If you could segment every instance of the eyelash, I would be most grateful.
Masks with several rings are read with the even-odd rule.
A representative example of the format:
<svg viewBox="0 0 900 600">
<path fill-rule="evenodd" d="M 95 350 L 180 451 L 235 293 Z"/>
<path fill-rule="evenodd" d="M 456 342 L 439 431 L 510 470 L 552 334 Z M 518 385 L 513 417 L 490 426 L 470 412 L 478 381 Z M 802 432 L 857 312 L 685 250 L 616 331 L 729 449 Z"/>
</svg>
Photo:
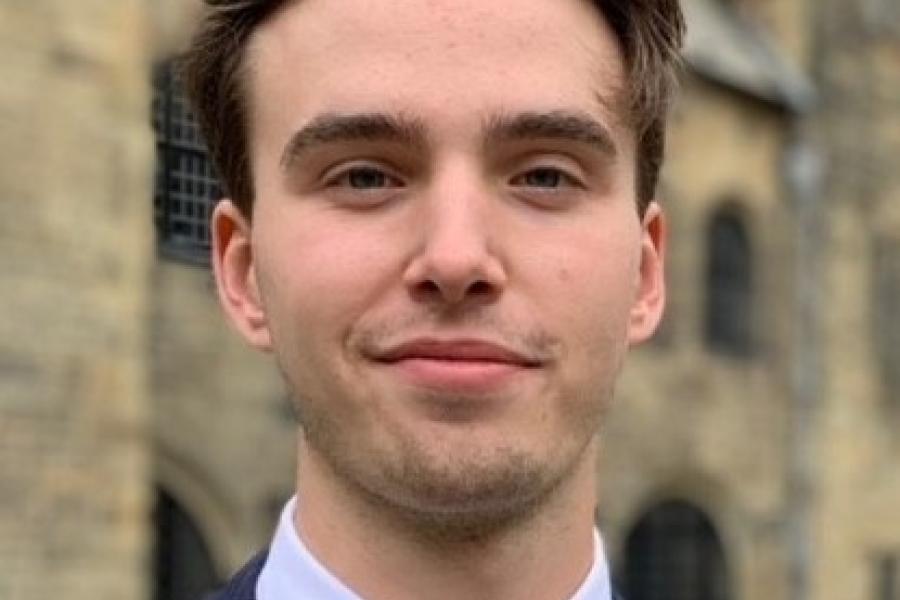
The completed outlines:
<svg viewBox="0 0 900 600">
<path fill-rule="evenodd" d="M 406 187 L 406 181 L 394 174 L 393 170 L 377 163 L 361 162 L 351 162 L 334 168 L 323 176 L 324 187 L 355 203 L 380 203 L 394 193 Z M 518 170 L 514 176 L 507 180 L 510 189 L 524 198 L 543 199 L 557 203 L 563 198 L 587 188 L 581 175 L 572 173 L 572 168 L 534 161 L 528 168 Z M 545 178 L 550 176 L 552 180 L 549 184 L 527 180 L 536 176 Z M 362 176 L 370 180 L 354 186 L 352 178 Z"/>
<path fill-rule="evenodd" d="M 401 179 L 391 174 L 388 170 L 376 165 L 364 164 L 352 164 L 343 167 L 339 170 L 332 174 L 326 175 L 324 184 L 328 187 L 345 187 L 358 191 L 392 189 L 405 186 Z M 383 178 L 388 185 L 366 187 L 354 187 L 351 183 L 351 178 L 355 175 L 359 175 L 364 174 L 370 176 L 374 175 Z"/>
<path fill-rule="evenodd" d="M 525 187 L 532 189 L 539 189 L 545 191 L 555 191 L 566 188 L 583 188 L 584 186 L 580 180 L 564 169 L 553 165 L 548 165 L 544 166 L 535 166 L 525 171 L 511 179 L 511 185 Z M 558 179 L 557 184 L 553 186 L 527 183 L 526 179 L 536 174 L 553 175 Z"/>
</svg>

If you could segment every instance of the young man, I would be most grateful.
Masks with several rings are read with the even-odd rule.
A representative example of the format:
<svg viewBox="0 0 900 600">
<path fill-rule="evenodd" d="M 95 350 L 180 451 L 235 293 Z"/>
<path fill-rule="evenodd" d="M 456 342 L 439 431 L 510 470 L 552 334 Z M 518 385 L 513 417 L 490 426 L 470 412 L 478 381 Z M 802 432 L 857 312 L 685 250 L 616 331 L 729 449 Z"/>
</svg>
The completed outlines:
<svg viewBox="0 0 900 600">
<path fill-rule="evenodd" d="M 222 306 L 248 343 L 274 355 L 293 397 L 300 425 L 297 495 L 286 507 L 270 550 L 247 565 L 217 599 L 609 599 L 611 592 L 603 546 L 594 526 L 598 434 L 627 348 L 651 336 L 663 310 L 664 224 L 654 194 L 662 153 L 664 122 L 683 25 L 677 0 L 208 0 L 209 12 L 185 61 L 186 82 L 229 195 L 215 210 L 213 264 Z"/>
</svg>

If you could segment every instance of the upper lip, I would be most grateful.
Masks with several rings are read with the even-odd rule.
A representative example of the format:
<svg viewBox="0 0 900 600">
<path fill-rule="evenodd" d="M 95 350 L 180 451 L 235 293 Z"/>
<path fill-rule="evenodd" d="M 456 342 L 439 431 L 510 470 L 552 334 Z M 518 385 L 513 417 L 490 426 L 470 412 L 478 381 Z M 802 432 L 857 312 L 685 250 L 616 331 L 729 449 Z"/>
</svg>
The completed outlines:
<svg viewBox="0 0 900 600">
<path fill-rule="evenodd" d="M 407 341 L 391 346 L 376 354 L 376 360 L 383 362 L 397 362 L 402 360 L 417 359 L 472 361 L 478 361 L 504 363 L 531 367 L 538 366 L 542 361 L 501 344 L 489 341 L 469 338 L 444 340 L 429 338 L 420 338 Z"/>
</svg>

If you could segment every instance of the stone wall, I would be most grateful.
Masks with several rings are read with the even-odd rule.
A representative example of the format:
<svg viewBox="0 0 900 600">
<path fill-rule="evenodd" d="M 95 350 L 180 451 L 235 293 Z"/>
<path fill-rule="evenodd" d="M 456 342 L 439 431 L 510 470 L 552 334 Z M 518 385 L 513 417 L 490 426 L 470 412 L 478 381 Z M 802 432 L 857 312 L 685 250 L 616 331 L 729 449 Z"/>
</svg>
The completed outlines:
<svg viewBox="0 0 900 600">
<path fill-rule="evenodd" d="M 699 508 L 709 517 L 724 543 L 733 597 L 745 600 L 792 600 L 785 584 L 783 541 L 780 532 L 786 500 L 788 399 L 787 370 L 790 335 L 783 325 L 790 312 L 790 250 L 784 244 L 790 226 L 779 172 L 786 117 L 775 108 L 689 75 L 673 120 L 663 199 L 669 216 L 671 241 L 667 263 L 669 291 L 665 342 L 636 349 L 629 359 L 604 438 L 600 514 L 615 561 L 621 563 L 625 536 L 643 512 L 658 502 L 679 498 Z M 721 208 L 737 211 L 746 225 L 752 249 L 753 282 L 753 350 L 746 356 L 726 356 L 709 349 L 702 334 L 706 299 L 707 229 L 713 214 Z"/>
<path fill-rule="evenodd" d="M 0 237 L 0 475 L 0 598 L 15 600 L 54 598 L 116 600 L 143 597 L 146 589 L 148 469 L 146 370 L 148 275 L 152 262 L 148 192 L 152 163 L 152 147 L 147 115 L 145 4 L 137 0 L 42 0 L 30 3 L 3 3 L 0 15 Z"/>
<path fill-rule="evenodd" d="M 850 3 L 827 1 L 819 25 L 823 43 L 813 65 L 821 82 L 823 102 L 816 119 L 816 130 L 828 160 L 826 193 L 822 204 L 830 219 L 826 297 L 822 299 L 827 353 L 824 408 L 821 437 L 822 465 L 821 499 L 818 516 L 815 597 L 828 600 L 851 597 L 878 597 L 879 563 L 886 556 L 900 562 L 900 469 L 900 445 L 897 376 L 900 366 L 900 352 L 893 340 L 898 340 L 897 310 L 900 275 L 900 130 L 900 9 L 895 2 Z M 894 597 L 900 596 L 900 581 L 895 582 Z"/>
<path fill-rule="evenodd" d="M 664 193 L 672 234 L 669 259 L 670 307 L 663 338 L 632 356 L 604 435 L 601 518 L 611 554 L 618 562 L 630 526 L 651 503 L 670 498 L 686 499 L 706 513 L 723 539 L 736 600 L 838 600 L 875 597 L 879 559 L 900 555 L 899 395 L 890 380 L 892 339 L 900 340 L 892 289 L 900 290 L 900 30 L 872 11 L 893 9 L 890 1 L 765 0 L 736 3 L 740 12 L 765 31 L 819 86 L 820 103 L 803 117 L 689 71 L 673 124 Z M 0 5 L 0 285 L 0 547 L 0 600 L 148 598 L 151 587 L 152 491 L 156 485 L 179 501 L 205 538 L 222 576 L 268 540 L 275 512 L 292 488 L 294 426 L 269 359 L 245 348 L 220 317 L 208 269 L 156 258 L 152 224 L 153 141 L 150 126 L 150 68 L 182 47 L 197 0 L 41 0 Z M 727 203 L 744 216 L 754 254 L 756 297 L 753 318 L 756 351 L 744 358 L 719 356 L 703 343 L 705 236 L 710 215 Z M 821 368 L 813 420 L 798 419 L 796 375 L 812 342 L 799 339 L 797 283 L 804 275 L 795 200 L 785 180 L 786 151 L 799 132 L 825 161 L 821 199 L 822 231 L 812 252 L 819 264 L 815 348 Z M 797 449 L 809 451 L 809 503 L 797 509 Z M 798 595 L 797 566 L 806 574 L 805 595 Z M 794 528 L 797 514 L 807 515 L 807 530 Z M 797 431 L 810 433 L 798 447 Z M 809 534 L 798 547 L 797 531 Z"/>
<path fill-rule="evenodd" d="M 296 426 L 279 377 L 270 358 L 249 349 L 229 327 L 217 301 L 211 273 L 207 268 L 160 261 L 152 271 L 151 389 L 153 415 L 155 483 L 177 498 L 205 535 L 219 573 L 223 576 L 237 569 L 247 558 L 268 544 L 280 506 L 293 493 L 295 469 L 294 437 Z"/>
</svg>

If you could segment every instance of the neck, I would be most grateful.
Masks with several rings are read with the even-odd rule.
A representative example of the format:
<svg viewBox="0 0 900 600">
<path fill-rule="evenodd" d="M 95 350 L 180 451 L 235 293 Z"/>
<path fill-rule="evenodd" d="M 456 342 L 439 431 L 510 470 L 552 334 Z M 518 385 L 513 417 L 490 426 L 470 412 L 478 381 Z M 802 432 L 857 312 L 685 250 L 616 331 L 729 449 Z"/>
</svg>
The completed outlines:
<svg viewBox="0 0 900 600">
<path fill-rule="evenodd" d="M 299 448 L 298 501 L 294 524 L 309 549 L 330 571 L 362 597 L 373 600 L 409 600 L 427 597 L 437 600 L 465 598 L 477 599 L 568 598 L 577 590 L 590 571 L 594 558 L 593 523 L 596 492 L 596 439 L 587 445 L 575 468 L 544 501 L 526 516 L 510 525 L 476 537 L 427 535 L 407 519 L 399 518 L 388 509 L 349 489 L 302 439 Z"/>
</svg>

